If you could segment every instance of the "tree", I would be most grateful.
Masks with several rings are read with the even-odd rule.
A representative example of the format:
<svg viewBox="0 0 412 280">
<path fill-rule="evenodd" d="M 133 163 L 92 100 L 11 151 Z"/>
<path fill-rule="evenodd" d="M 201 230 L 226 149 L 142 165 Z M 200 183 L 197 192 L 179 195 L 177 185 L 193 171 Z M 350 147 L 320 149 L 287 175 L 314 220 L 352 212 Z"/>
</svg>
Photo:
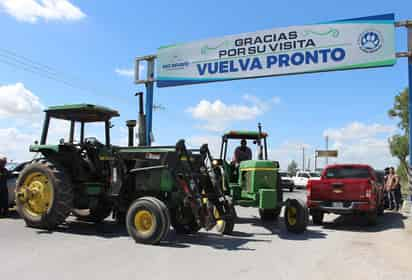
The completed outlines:
<svg viewBox="0 0 412 280">
<path fill-rule="evenodd" d="M 397 169 L 397 174 L 401 177 L 401 181 L 404 182 L 404 186 L 408 185 L 412 175 L 408 167 L 409 145 L 409 101 L 408 103 L 409 95 L 409 91 L 407 87 L 395 97 L 395 101 L 393 107 L 388 111 L 388 115 L 392 118 L 396 118 L 399 119 L 398 126 L 404 134 L 397 134 L 389 138 L 389 144 L 391 155 L 399 159 L 400 164 Z"/>
<path fill-rule="evenodd" d="M 404 131 L 406 135 L 409 135 L 409 101 L 408 103 L 409 96 L 409 92 L 408 88 L 406 88 L 401 92 L 395 96 L 395 102 L 393 106 L 388 112 L 389 116 L 392 118 L 399 118 L 399 120 L 398 127 L 399 127 Z"/>
<path fill-rule="evenodd" d="M 287 170 L 289 171 L 287 172 L 291 174 L 291 176 L 295 176 L 297 172 L 297 168 L 298 166 L 296 161 L 292 160 L 289 164 Z"/>
</svg>

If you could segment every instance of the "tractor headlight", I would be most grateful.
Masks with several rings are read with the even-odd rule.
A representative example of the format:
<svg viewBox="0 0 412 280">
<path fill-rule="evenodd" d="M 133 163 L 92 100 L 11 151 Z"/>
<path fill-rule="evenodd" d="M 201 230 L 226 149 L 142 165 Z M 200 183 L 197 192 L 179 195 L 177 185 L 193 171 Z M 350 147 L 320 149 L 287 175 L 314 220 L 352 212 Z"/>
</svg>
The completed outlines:
<svg viewBox="0 0 412 280">
<path fill-rule="evenodd" d="M 217 166 L 218 164 L 218 160 L 214 159 L 212 162 L 213 167 L 214 166 Z"/>
</svg>

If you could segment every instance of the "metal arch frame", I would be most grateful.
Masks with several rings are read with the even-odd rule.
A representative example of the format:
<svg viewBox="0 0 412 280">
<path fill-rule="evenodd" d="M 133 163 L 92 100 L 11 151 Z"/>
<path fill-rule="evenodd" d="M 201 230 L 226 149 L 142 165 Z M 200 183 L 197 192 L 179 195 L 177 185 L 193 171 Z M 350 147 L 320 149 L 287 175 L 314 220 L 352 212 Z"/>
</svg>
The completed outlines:
<svg viewBox="0 0 412 280">
<path fill-rule="evenodd" d="M 396 53 L 396 57 L 398 58 L 407 57 L 408 59 L 408 79 L 409 97 L 408 101 L 409 109 L 409 117 L 408 115 L 409 123 L 409 136 L 408 134 L 409 142 L 409 164 L 411 168 L 412 162 L 412 137 L 410 137 L 410 136 L 412 129 L 412 20 L 406 20 L 404 21 L 399 21 L 395 22 L 395 27 L 405 27 L 407 30 L 407 44 L 408 50 L 405 52 L 400 52 Z"/>
<path fill-rule="evenodd" d="M 145 84 L 146 90 L 146 102 L 145 106 L 146 116 L 146 144 L 150 147 L 152 140 L 152 124 L 153 100 L 154 84 L 156 80 L 154 76 L 155 60 L 158 57 L 155 55 L 146 55 L 148 56 L 137 57 L 135 61 L 135 84 Z M 409 98 L 409 135 L 412 130 L 412 58 L 412 20 L 405 20 L 401 21 L 395 21 L 395 27 L 405 27 L 407 30 L 407 44 L 408 50 L 405 52 L 397 52 L 396 55 L 397 58 L 408 58 L 408 76 Z M 140 74 L 140 62 L 147 62 L 147 74 L 146 79 L 141 79 Z M 409 137 L 409 164 L 412 168 L 412 137 Z"/>
</svg>

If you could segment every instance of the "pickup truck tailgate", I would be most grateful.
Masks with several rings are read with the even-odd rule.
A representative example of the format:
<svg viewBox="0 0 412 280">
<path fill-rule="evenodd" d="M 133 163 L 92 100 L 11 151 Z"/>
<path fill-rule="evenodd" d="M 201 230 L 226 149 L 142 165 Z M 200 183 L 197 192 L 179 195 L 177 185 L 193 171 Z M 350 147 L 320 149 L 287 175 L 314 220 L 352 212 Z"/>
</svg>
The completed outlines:
<svg viewBox="0 0 412 280">
<path fill-rule="evenodd" d="M 326 179 L 319 181 L 311 181 L 311 200 L 328 201 L 357 201 L 365 199 L 365 194 L 368 187 L 370 183 L 369 179 Z"/>
</svg>

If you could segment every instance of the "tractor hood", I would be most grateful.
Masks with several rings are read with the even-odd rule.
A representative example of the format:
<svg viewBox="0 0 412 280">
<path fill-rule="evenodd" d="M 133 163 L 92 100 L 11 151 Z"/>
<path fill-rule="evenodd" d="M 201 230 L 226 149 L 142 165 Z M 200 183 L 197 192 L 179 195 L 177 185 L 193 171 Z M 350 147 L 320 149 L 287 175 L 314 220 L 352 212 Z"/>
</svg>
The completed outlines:
<svg viewBox="0 0 412 280">
<path fill-rule="evenodd" d="M 248 160 L 240 163 L 240 171 L 278 171 L 279 167 L 277 162 L 266 160 Z"/>
</svg>

